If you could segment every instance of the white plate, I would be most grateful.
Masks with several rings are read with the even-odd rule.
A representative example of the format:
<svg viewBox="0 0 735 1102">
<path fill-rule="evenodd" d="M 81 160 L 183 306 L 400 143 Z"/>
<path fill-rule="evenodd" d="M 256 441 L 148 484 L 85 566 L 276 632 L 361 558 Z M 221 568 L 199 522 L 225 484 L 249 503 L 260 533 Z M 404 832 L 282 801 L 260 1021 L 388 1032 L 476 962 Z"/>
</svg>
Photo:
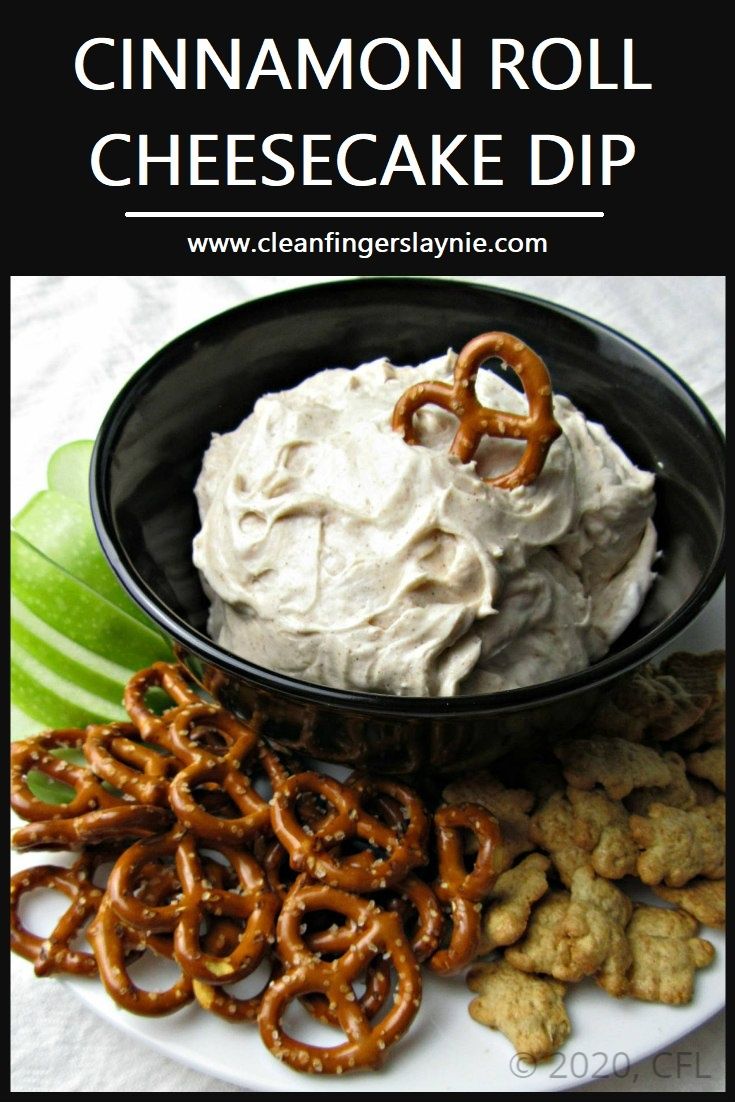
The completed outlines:
<svg viewBox="0 0 735 1102">
<path fill-rule="evenodd" d="M 181 1064 L 239 1086 L 261 1091 L 334 1092 L 373 1092 L 378 1089 L 401 1092 L 514 1091 L 558 1091 L 610 1076 L 619 1076 L 621 1091 L 635 1090 L 635 1063 L 669 1047 L 721 1010 L 725 1003 L 725 937 L 720 933 L 703 927 L 700 933 L 716 946 L 715 963 L 697 973 L 694 999 L 689 1006 L 672 1007 L 610 997 L 590 980 L 571 986 L 566 1000 L 573 1032 L 560 1053 L 537 1068 L 519 1061 L 505 1036 L 475 1023 L 466 1012 L 470 996 L 462 977 L 442 981 L 426 973 L 424 997 L 417 1019 L 405 1039 L 391 1052 L 382 1071 L 352 1074 L 348 1078 L 300 1075 L 284 1067 L 267 1052 L 252 1024 L 232 1025 L 191 1005 L 174 1015 L 157 1020 L 137 1017 L 116 1008 L 96 981 L 64 980 L 70 991 L 105 1020 Z M 724 646 L 724 586 L 698 620 L 668 648 L 702 651 Z M 37 853 L 13 857 L 14 869 L 40 863 Z"/>
</svg>

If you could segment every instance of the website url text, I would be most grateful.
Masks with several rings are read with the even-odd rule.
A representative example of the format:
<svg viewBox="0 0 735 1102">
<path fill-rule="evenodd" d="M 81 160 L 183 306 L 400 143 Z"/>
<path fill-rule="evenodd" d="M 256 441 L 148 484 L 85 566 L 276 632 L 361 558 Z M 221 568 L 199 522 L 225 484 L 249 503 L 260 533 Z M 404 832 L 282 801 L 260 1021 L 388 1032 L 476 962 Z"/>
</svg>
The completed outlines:
<svg viewBox="0 0 735 1102">
<path fill-rule="evenodd" d="M 369 260 L 376 255 L 416 255 L 427 256 L 438 261 L 447 255 L 500 254 L 546 254 L 548 245 L 546 237 L 502 236 L 492 239 L 470 233 L 443 237 L 423 235 L 415 231 L 410 234 L 399 236 L 367 235 L 357 236 L 344 235 L 339 231 L 330 231 L 321 235 L 291 236 L 272 231 L 263 236 L 187 237 L 189 253 L 285 255 L 294 254 L 317 255 L 350 255 L 362 260 Z"/>
</svg>

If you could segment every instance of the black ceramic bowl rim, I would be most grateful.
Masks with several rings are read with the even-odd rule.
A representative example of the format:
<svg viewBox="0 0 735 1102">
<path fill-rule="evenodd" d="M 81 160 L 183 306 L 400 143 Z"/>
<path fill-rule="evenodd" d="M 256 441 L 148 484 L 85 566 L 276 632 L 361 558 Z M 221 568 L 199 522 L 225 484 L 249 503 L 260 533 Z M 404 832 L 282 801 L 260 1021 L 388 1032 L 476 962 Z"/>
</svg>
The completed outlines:
<svg viewBox="0 0 735 1102">
<path fill-rule="evenodd" d="M 129 395 L 140 387 L 142 380 L 161 374 L 161 361 L 180 343 L 189 342 L 212 323 L 238 311 L 242 318 L 250 308 L 256 311 L 265 300 L 306 297 L 316 288 L 328 286 L 333 293 L 359 282 L 362 286 L 411 283 L 415 287 L 448 282 L 531 302 L 553 313 L 591 323 L 640 351 L 686 393 L 698 408 L 717 443 L 724 479 L 725 443 L 721 429 L 697 394 L 651 351 L 616 330 L 584 314 L 535 296 L 466 280 L 402 279 L 375 277 L 312 284 L 249 300 L 200 323 L 162 347 L 131 377 L 113 401 L 96 438 L 90 468 L 90 501 L 94 525 L 104 554 L 125 590 L 154 622 L 190 652 L 228 673 L 266 690 L 327 708 L 407 719 L 445 718 L 513 711 L 557 699 L 606 682 L 645 662 L 686 628 L 711 598 L 725 574 L 725 529 L 724 522 L 717 551 L 699 584 L 677 611 L 646 635 L 622 650 L 597 661 L 580 672 L 524 687 L 484 694 L 443 697 L 400 696 L 331 688 L 280 674 L 226 651 L 158 602 L 127 567 L 123 546 L 117 537 L 106 492 L 105 473 L 119 425 L 126 419 Z"/>
</svg>

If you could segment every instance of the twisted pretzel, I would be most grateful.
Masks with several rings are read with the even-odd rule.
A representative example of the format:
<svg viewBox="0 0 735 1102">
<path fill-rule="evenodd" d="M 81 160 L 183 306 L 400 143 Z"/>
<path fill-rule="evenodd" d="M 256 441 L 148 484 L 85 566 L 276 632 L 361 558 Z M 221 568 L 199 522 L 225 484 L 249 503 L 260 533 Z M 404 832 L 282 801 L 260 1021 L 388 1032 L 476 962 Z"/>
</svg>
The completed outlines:
<svg viewBox="0 0 735 1102">
<path fill-rule="evenodd" d="M 131 796 L 139 803 L 167 807 L 169 778 L 179 770 L 180 764 L 174 756 L 165 752 L 159 752 L 144 744 L 137 729 L 133 724 L 111 723 L 102 725 L 93 725 L 87 728 L 84 746 L 84 754 L 95 773 L 119 790 Z"/>
<path fill-rule="evenodd" d="M 171 937 L 135 934 L 116 914 L 109 895 L 105 895 L 96 917 L 90 925 L 87 935 L 94 951 L 100 977 L 108 993 L 119 1006 L 131 1012 L 146 1016 L 161 1016 L 175 1011 L 193 1000 L 192 981 L 183 969 L 179 978 L 166 991 L 153 991 L 141 989 L 132 980 L 127 968 L 127 950 L 132 941 L 140 951 L 148 949 L 165 959 L 173 960 L 173 949 Z M 149 896 L 148 903 L 153 902 Z"/>
<path fill-rule="evenodd" d="M 189 684 L 190 676 L 186 668 L 180 665 L 158 661 L 150 667 L 136 673 L 126 684 L 123 700 L 125 709 L 144 740 L 168 748 L 168 724 L 177 713 L 179 708 L 201 703 L 201 698 Z M 158 688 L 168 696 L 173 706 L 160 715 L 152 711 L 146 702 L 146 695 L 153 688 Z"/>
<path fill-rule="evenodd" d="M 228 862 L 237 880 L 234 890 L 218 887 L 204 876 L 195 840 L 188 833 L 180 841 L 176 855 L 176 863 L 182 887 L 181 911 L 174 933 L 174 950 L 177 961 L 193 979 L 215 984 L 233 983 L 248 976 L 260 963 L 274 934 L 279 898 L 268 889 L 262 870 L 254 858 L 245 851 L 206 843 L 208 849 L 221 854 Z M 203 923 L 210 916 L 229 918 L 242 924 L 239 936 L 227 956 L 206 953 L 199 933 Z"/>
<path fill-rule="evenodd" d="M 334 922 L 326 929 L 308 930 L 307 913 L 318 909 L 316 904 L 321 898 L 321 894 L 309 891 L 307 878 L 301 874 L 283 902 L 277 928 L 278 954 L 287 966 L 294 967 L 306 963 L 315 963 L 325 957 L 341 959 L 350 950 L 360 930 L 350 917 L 342 926 Z M 382 1008 L 391 990 L 389 961 L 377 956 L 366 967 L 364 992 L 358 1000 L 361 1009 L 368 1019 L 372 1019 Z M 333 1025 L 339 1025 L 335 1010 L 323 995 L 313 994 L 304 996 L 301 1001 L 314 1016 Z M 344 911 L 337 911 L 344 916 Z"/>
<path fill-rule="evenodd" d="M 348 891 L 361 892 L 376 891 L 399 882 L 410 869 L 427 860 L 422 844 L 426 832 L 426 816 L 417 797 L 406 798 L 409 820 L 403 835 L 366 812 L 361 804 L 359 784 L 344 785 L 331 778 L 312 772 L 305 772 L 288 778 L 276 791 L 271 802 L 271 823 L 277 838 L 288 851 L 292 868 L 309 873 L 312 877 Z M 296 812 L 297 800 L 305 792 L 310 792 L 328 802 L 332 809 L 312 826 L 300 822 Z M 342 857 L 335 848 L 340 844 L 353 839 L 366 843 L 372 848 L 359 853 Z M 374 853 L 377 848 L 384 856 Z"/>
<path fill-rule="evenodd" d="M 415 791 L 406 785 L 383 778 L 354 772 L 346 782 L 349 787 L 357 792 L 366 820 L 383 824 L 399 834 L 410 857 L 411 868 L 427 862 L 427 845 L 429 830 L 429 820 L 422 801 Z"/>
<path fill-rule="evenodd" d="M 398 915 L 409 938 L 412 950 L 418 962 L 422 963 L 435 953 L 439 946 L 444 924 L 442 912 L 434 892 L 426 883 L 414 875 L 410 875 L 396 888 L 388 894 L 388 898 L 381 904 L 384 908 L 393 911 Z"/>
<path fill-rule="evenodd" d="M 97 967 L 94 956 L 87 952 L 70 948 L 72 943 L 92 915 L 96 914 L 104 893 L 92 883 L 92 876 L 99 859 L 85 854 L 70 868 L 48 865 L 42 865 L 16 873 L 11 879 L 10 888 L 11 911 L 10 915 L 11 949 L 33 963 L 36 975 L 44 976 L 59 972 L 77 975 L 96 975 Z M 70 905 L 57 922 L 52 932 L 45 939 L 34 934 L 23 926 L 20 917 L 20 904 L 26 894 L 41 888 L 54 890 L 68 896 Z"/>
<path fill-rule="evenodd" d="M 198 837 L 220 844 L 244 841 L 270 825 L 269 804 L 261 797 L 242 768 L 243 760 L 252 754 L 255 766 L 262 764 L 257 752 L 257 733 L 228 712 L 201 703 L 181 708 L 169 728 L 169 745 L 175 754 L 189 763 L 171 781 L 168 794 L 170 806 L 183 824 L 194 831 Z M 204 809 L 196 796 L 197 789 L 218 788 L 225 794 L 230 805 L 240 812 L 239 816 L 220 815 Z M 203 733 L 209 736 L 210 747 L 205 747 L 198 740 Z M 212 736 L 221 738 L 221 746 L 211 747 Z"/>
<path fill-rule="evenodd" d="M 479 944 L 481 928 L 480 922 L 481 902 L 497 878 L 493 867 L 495 850 L 500 843 L 500 830 L 494 817 L 483 806 L 466 803 L 460 805 L 442 806 L 435 812 L 434 821 L 436 829 L 438 864 L 438 878 L 434 886 L 437 898 L 450 908 L 451 932 L 448 946 L 436 952 L 428 962 L 432 970 L 441 974 L 452 974 L 462 969 L 474 959 Z M 472 870 L 468 872 L 465 867 L 461 829 L 469 830 L 475 835 L 478 845 Z"/>
<path fill-rule="evenodd" d="M 107 897 L 116 916 L 132 929 L 145 933 L 147 939 L 158 933 L 173 933 L 173 950 L 176 960 L 190 978 L 212 984 L 234 983 L 250 974 L 260 964 L 269 943 L 273 941 L 279 900 L 268 888 L 261 868 L 250 853 L 206 842 L 207 850 L 220 854 L 228 862 L 225 867 L 215 861 L 202 859 L 192 834 L 178 826 L 167 834 L 135 844 L 120 857 L 111 871 L 107 887 Z M 209 921 L 225 917 L 238 924 L 239 934 L 233 949 L 226 957 L 206 952 L 201 941 Z M 140 889 L 151 881 L 152 869 L 170 870 L 172 859 L 175 863 L 178 890 L 154 901 Z"/>
<path fill-rule="evenodd" d="M 196 999 L 203 1008 L 229 1021 L 255 1021 L 259 1012 L 265 990 L 282 970 L 280 962 L 275 955 L 271 958 L 269 976 L 254 995 L 243 997 L 234 995 L 228 991 L 226 985 L 217 985 L 197 979 L 193 980 L 193 988 Z M 216 957 L 227 956 L 237 947 L 241 932 L 239 925 L 231 919 L 221 918 L 216 921 L 204 936 L 203 943 L 206 952 Z"/>
<path fill-rule="evenodd" d="M 235 767 L 257 747 L 257 733 L 253 728 L 219 706 L 197 699 L 196 703 L 185 704 L 164 714 L 167 721 L 166 744 L 174 755 L 187 765 L 202 761 L 215 762 L 232 762 Z"/>
<path fill-rule="evenodd" d="M 407 943 L 397 916 L 380 910 L 373 902 L 324 885 L 303 884 L 295 894 L 294 908 L 301 915 L 313 910 L 335 911 L 351 921 L 355 931 L 349 949 L 331 963 L 314 959 L 309 951 L 301 948 L 298 941 L 279 936 L 279 949 L 300 961 L 271 984 L 264 996 L 258 1019 L 262 1040 L 273 1054 L 294 1069 L 316 1073 L 340 1073 L 357 1068 L 378 1066 L 390 1046 L 400 1039 L 410 1025 L 420 1004 L 421 988 L 420 970 Z M 282 1019 L 289 1003 L 295 998 L 315 994 L 322 996 L 347 1037 L 346 1041 L 334 1047 L 325 1048 L 298 1041 L 284 1031 Z M 397 973 L 397 985 L 393 1003 L 378 1023 L 373 1026 L 351 987 L 375 959 L 383 955 Z"/>
<path fill-rule="evenodd" d="M 121 806 L 124 802 L 121 798 L 113 795 L 104 788 L 93 771 L 85 765 L 76 765 L 57 756 L 52 752 L 67 749 L 82 750 L 87 736 L 85 730 L 71 728 L 45 732 L 11 744 L 11 806 L 21 818 L 31 821 L 44 821 L 63 818 L 68 819 L 96 809 Z M 66 804 L 50 804 L 34 796 L 27 783 L 27 775 L 34 770 L 42 771 L 45 775 L 74 789 L 74 796 Z"/>
<path fill-rule="evenodd" d="M 171 813 L 166 809 L 148 805 L 130 804 L 126 803 L 93 811 L 67 819 L 60 818 L 42 822 L 31 822 L 15 831 L 11 837 L 12 846 L 19 851 L 36 849 L 59 850 L 77 850 L 84 846 L 145 837 L 158 834 L 170 825 Z"/>
<path fill-rule="evenodd" d="M 410 387 L 399 399 L 393 411 L 392 428 L 401 433 L 408 444 L 419 443 L 413 425 L 413 415 L 424 405 L 433 404 L 455 414 L 461 421 L 449 451 L 465 464 L 472 459 L 484 435 L 526 440 L 526 448 L 516 467 L 501 476 L 483 479 L 488 484 L 506 490 L 533 483 L 542 470 L 551 443 L 560 435 L 561 430 L 553 415 L 552 388 L 547 368 L 538 355 L 516 337 L 502 332 L 487 332 L 466 343 L 457 357 L 452 385 L 438 381 L 422 382 Z M 474 387 L 481 363 L 494 356 L 500 357 L 512 368 L 521 380 L 529 409 L 527 417 L 481 406 Z"/>
<path fill-rule="evenodd" d="M 141 891 L 149 882 L 152 868 L 170 870 L 172 862 L 186 829 L 178 824 L 167 833 L 143 840 L 128 848 L 115 863 L 107 882 L 107 895 L 116 916 L 129 927 L 149 935 L 155 933 L 173 933 L 180 914 L 182 905 L 179 892 L 172 898 L 153 902 Z"/>
</svg>

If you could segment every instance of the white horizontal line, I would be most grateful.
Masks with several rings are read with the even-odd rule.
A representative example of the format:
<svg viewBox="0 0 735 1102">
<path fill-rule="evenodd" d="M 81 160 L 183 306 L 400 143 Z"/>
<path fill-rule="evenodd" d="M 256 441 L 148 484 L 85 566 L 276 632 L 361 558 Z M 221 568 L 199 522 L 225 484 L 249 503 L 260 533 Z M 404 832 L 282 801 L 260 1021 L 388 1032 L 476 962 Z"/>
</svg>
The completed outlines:
<svg viewBox="0 0 735 1102">
<path fill-rule="evenodd" d="M 270 219 L 289 218 L 308 218 L 329 220 L 336 218 L 410 218 L 418 220 L 425 218 L 516 218 L 542 218 L 546 219 L 559 218 L 604 218 L 604 211 L 362 211 L 194 211 L 169 211 L 125 211 L 125 218 L 171 219 L 178 218 L 266 218 Z"/>
</svg>

